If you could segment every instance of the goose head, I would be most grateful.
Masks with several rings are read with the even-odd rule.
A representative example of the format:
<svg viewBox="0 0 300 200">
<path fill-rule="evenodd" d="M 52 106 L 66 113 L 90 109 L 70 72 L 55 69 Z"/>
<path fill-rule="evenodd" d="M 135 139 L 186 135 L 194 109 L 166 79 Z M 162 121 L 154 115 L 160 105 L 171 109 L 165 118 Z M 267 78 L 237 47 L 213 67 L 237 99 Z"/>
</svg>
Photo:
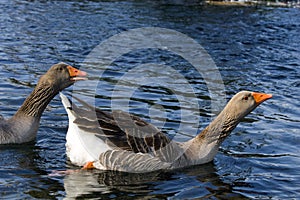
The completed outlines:
<svg viewBox="0 0 300 200">
<path fill-rule="evenodd" d="M 248 91 L 241 91 L 232 97 L 232 98 L 228 103 L 225 109 L 228 116 L 229 114 L 231 119 L 232 118 L 238 121 L 239 121 L 248 114 L 252 111 L 263 102 L 268 99 L 272 98 L 272 95 L 270 94 L 261 93 Z"/>
<path fill-rule="evenodd" d="M 50 85 L 60 91 L 70 86 L 77 81 L 84 80 L 86 80 L 87 73 L 83 71 L 81 71 L 65 63 L 61 62 L 52 66 L 39 80 L 39 84 L 44 85 Z"/>
</svg>

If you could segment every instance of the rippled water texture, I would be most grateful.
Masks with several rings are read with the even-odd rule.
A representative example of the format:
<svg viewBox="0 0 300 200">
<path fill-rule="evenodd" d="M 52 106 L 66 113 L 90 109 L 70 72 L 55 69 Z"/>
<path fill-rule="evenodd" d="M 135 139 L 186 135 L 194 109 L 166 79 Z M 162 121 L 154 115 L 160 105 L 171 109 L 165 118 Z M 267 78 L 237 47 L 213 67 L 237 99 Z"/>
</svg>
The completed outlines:
<svg viewBox="0 0 300 200">
<path fill-rule="evenodd" d="M 142 49 L 129 52 L 119 57 L 108 67 L 85 62 L 85 58 L 100 43 L 117 34 L 130 29 L 146 27 L 160 27 L 180 32 L 193 39 L 205 48 L 215 62 L 222 76 L 227 99 L 237 92 L 244 89 L 272 93 L 274 98 L 264 103 L 247 117 L 223 143 L 213 163 L 169 172 L 155 172 L 144 175 L 93 171 L 72 171 L 67 175 L 53 175 L 54 170 L 61 171 L 79 169 L 67 161 L 65 154 L 65 136 L 68 124 L 66 113 L 58 97 L 53 100 L 44 113 L 36 141 L 25 145 L 1 145 L 0 150 L 1 154 L 0 167 L 0 197 L 15 199 L 81 197 L 90 198 L 116 199 L 154 198 L 158 199 L 221 198 L 251 198 L 296 199 L 300 198 L 300 161 L 299 154 L 300 90 L 300 10 L 291 8 L 199 6 L 174 5 L 150 2 L 118 1 L 101 2 L 95 1 L 7 1 L 0 1 L 0 91 L 1 95 L 0 108 L 2 116 L 9 117 L 14 113 L 33 88 L 39 78 L 51 65 L 60 61 L 66 62 L 90 72 L 89 80 L 76 85 L 74 93 L 92 104 L 104 109 L 124 109 L 154 123 L 164 131 L 182 141 L 190 138 L 180 132 L 192 135 L 203 129 L 217 113 L 212 111 L 211 97 L 203 77 L 182 57 L 162 49 Z M 184 44 L 181 51 L 190 49 L 189 44 Z M 188 89 L 177 83 L 180 78 Z M 161 68 L 150 67 L 149 62 Z M 65 93 L 73 92 L 72 88 L 68 88 Z M 189 97 L 186 101 L 181 97 Z"/>
</svg>

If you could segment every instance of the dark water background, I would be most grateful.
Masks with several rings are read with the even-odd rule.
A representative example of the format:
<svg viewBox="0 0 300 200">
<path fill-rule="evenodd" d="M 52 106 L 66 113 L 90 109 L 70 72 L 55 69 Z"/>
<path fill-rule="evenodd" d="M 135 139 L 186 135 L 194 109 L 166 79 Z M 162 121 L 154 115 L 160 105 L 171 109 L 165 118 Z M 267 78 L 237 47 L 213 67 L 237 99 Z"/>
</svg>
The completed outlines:
<svg viewBox="0 0 300 200">
<path fill-rule="evenodd" d="M 58 96 L 53 100 L 44 113 L 36 141 L 30 144 L 20 145 L 5 145 L 0 147 L 0 199 L 59 199 L 80 197 L 106 199 L 166 199 L 219 198 L 300 199 L 300 160 L 299 155 L 300 133 L 299 128 L 300 116 L 300 10 L 293 8 L 203 6 L 188 5 L 173 5 L 147 1 L 140 2 L 130 1 L 36 1 L 0 1 L 0 92 L 1 96 L 0 107 L 2 116 L 9 117 L 13 114 L 32 90 L 38 79 L 52 64 L 63 61 L 79 67 L 89 53 L 103 41 L 114 35 L 133 28 L 150 27 L 161 27 L 179 31 L 194 39 L 206 49 L 217 65 L 224 81 L 227 98 L 243 89 L 271 93 L 275 96 L 263 104 L 245 119 L 223 143 L 213 163 L 164 173 L 156 172 L 145 175 L 136 175 L 94 171 L 90 172 L 82 171 L 63 176 L 49 176 L 55 170 L 78 169 L 66 161 L 65 148 L 65 136 L 68 124 L 66 115 Z M 99 81 L 96 94 L 96 105 L 103 108 L 110 108 L 110 98 L 116 82 L 134 66 L 153 61 L 171 66 L 180 71 L 194 89 L 198 102 L 201 106 L 198 129 L 205 127 L 215 115 L 210 113 L 210 99 L 204 83 L 191 66 L 178 57 L 158 51 L 146 51 L 127 55 L 118 60 L 98 79 L 97 74 L 90 74 L 90 82 Z M 149 111 L 158 111 L 162 107 L 167 120 L 163 129 L 172 133 L 179 127 L 181 109 L 174 95 L 165 88 L 147 85 L 137 89 L 131 102 L 131 112 L 148 120 Z M 75 93 L 91 98 L 96 93 L 91 88 L 78 87 Z M 86 67 L 87 71 L 102 70 L 91 65 Z M 117 103 L 122 106 L 122 97 L 117 97 Z M 65 90 L 71 92 L 72 88 Z"/>
</svg>

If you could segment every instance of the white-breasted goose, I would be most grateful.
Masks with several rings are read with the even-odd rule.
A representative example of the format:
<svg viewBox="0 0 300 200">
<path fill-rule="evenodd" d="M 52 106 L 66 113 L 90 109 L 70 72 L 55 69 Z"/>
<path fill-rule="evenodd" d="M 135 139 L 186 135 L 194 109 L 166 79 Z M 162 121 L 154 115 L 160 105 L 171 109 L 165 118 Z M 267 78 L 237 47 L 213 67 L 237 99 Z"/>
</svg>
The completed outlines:
<svg viewBox="0 0 300 200">
<path fill-rule="evenodd" d="M 179 142 L 173 141 L 166 135 L 160 131 L 154 126 L 133 115 L 120 111 L 106 112 L 88 105 L 80 99 L 76 98 L 84 107 L 77 107 L 65 96 L 61 93 L 62 102 L 68 114 L 69 120 L 69 127 L 66 139 L 66 146 L 67 156 L 73 164 L 80 166 L 84 166 L 85 169 L 92 168 L 97 168 L 103 170 L 112 170 L 139 173 L 153 171 L 163 169 L 172 169 L 184 167 L 192 165 L 203 164 L 212 161 L 218 150 L 218 148 L 223 141 L 239 123 L 242 119 L 264 101 L 272 97 L 272 95 L 247 91 L 242 91 L 234 95 L 220 114 L 201 132 L 196 137 L 185 142 Z"/>
</svg>

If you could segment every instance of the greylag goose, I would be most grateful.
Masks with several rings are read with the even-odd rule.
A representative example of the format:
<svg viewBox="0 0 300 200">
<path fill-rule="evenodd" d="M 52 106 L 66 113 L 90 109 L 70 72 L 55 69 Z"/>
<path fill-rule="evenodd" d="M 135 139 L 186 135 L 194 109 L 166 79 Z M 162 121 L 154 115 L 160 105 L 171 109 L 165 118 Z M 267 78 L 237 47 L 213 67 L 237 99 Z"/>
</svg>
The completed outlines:
<svg viewBox="0 0 300 200">
<path fill-rule="evenodd" d="M 0 144 L 25 143 L 33 140 L 36 136 L 39 126 L 40 119 L 42 114 L 46 107 L 53 98 L 57 94 L 62 90 L 72 85 L 75 81 L 84 80 L 86 75 L 86 73 L 64 63 L 59 63 L 52 66 L 39 80 L 36 86 L 30 95 L 26 99 L 23 104 L 11 118 L 6 120 L 2 118 L 0 121 Z"/>
<path fill-rule="evenodd" d="M 75 106 L 67 97 L 60 93 L 63 104 L 68 114 L 69 120 L 69 126 L 66 138 L 66 153 L 71 162 L 76 165 L 81 166 L 85 169 L 96 168 L 103 170 L 110 170 L 136 173 L 153 171 L 163 169 L 172 169 L 207 163 L 212 161 L 217 152 L 220 145 L 242 119 L 264 101 L 272 97 L 272 95 L 247 91 L 242 91 L 234 95 L 220 114 L 200 133 L 195 137 L 185 142 L 176 142 L 172 140 L 154 126 L 133 115 L 120 111 L 107 112 L 90 106 L 78 98 L 75 99 L 83 105 L 80 107 Z"/>
</svg>

